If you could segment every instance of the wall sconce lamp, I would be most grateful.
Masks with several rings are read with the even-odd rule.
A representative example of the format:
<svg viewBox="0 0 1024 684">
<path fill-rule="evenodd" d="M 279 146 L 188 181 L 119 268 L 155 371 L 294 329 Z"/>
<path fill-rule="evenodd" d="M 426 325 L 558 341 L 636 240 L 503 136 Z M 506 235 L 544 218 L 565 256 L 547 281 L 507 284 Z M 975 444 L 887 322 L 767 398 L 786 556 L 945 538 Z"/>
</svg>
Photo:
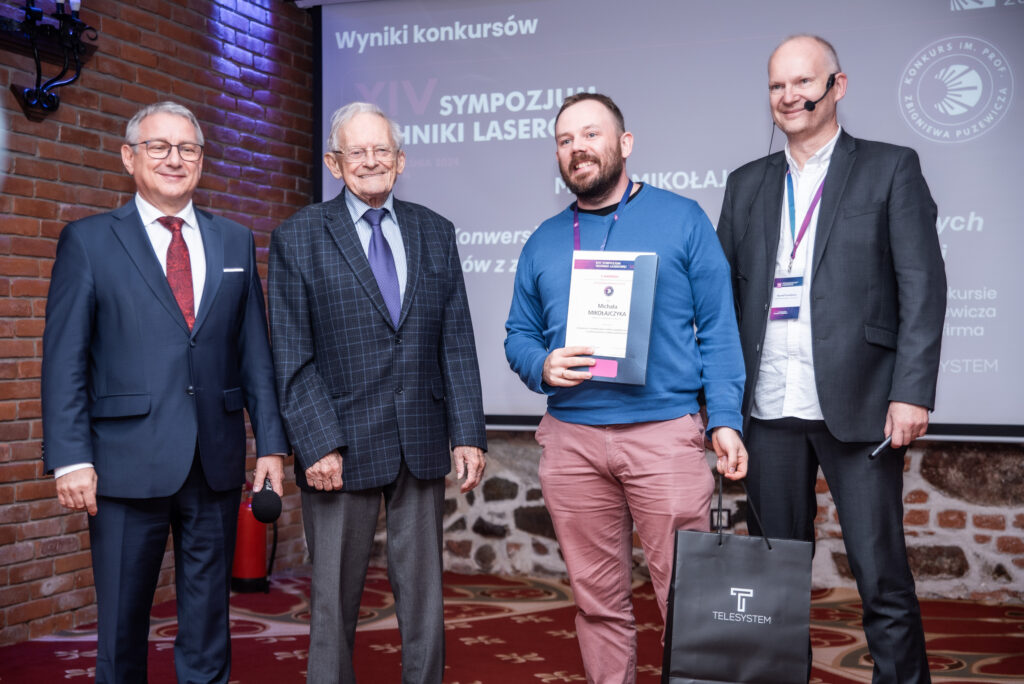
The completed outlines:
<svg viewBox="0 0 1024 684">
<path fill-rule="evenodd" d="M 0 18 L 0 45 L 12 51 L 32 56 L 36 65 L 35 87 L 23 87 L 12 83 L 10 87 L 29 120 L 39 121 L 59 107 L 60 101 L 57 89 L 75 82 L 80 77 L 83 65 L 97 48 L 94 42 L 83 43 L 83 37 L 96 42 L 98 36 L 97 31 L 79 19 L 81 0 L 56 0 L 56 10 L 50 16 L 56 20 L 56 24 L 43 21 L 43 9 L 35 7 L 33 0 L 26 0 L 23 19 L 19 21 Z M 55 76 L 43 82 L 42 65 L 43 61 L 62 65 L 61 71 Z"/>
</svg>

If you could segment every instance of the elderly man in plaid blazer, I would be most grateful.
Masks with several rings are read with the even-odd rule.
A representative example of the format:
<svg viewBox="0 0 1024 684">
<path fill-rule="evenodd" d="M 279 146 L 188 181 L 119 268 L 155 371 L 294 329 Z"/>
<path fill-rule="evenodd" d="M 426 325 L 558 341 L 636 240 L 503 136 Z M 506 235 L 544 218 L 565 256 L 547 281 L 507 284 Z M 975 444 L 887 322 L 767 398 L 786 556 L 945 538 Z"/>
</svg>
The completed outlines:
<svg viewBox="0 0 1024 684">
<path fill-rule="evenodd" d="M 313 566 L 312 605 L 308 682 L 354 682 L 353 651 L 360 600 L 382 497 L 386 508 L 389 570 L 402 638 L 403 682 L 441 682 L 444 665 L 441 560 L 444 477 L 451 470 L 452 453 L 463 492 L 477 486 L 484 468 L 485 432 L 478 367 L 468 305 L 452 223 L 425 207 L 395 199 L 390 191 L 405 162 L 400 129 L 373 104 L 351 103 L 333 113 L 324 162 L 334 177 L 344 180 L 346 187 L 334 200 L 306 207 L 274 230 L 270 251 L 269 290 L 273 350 L 282 414 L 295 455 L 296 478 L 302 490 L 304 528 Z"/>
</svg>

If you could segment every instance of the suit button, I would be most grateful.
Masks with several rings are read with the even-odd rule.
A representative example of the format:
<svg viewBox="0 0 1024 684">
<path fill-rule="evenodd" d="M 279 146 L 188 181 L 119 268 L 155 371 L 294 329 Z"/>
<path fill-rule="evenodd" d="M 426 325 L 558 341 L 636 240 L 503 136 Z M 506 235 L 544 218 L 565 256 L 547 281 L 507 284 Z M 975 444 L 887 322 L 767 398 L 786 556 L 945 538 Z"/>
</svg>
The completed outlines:
<svg viewBox="0 0 1024 684">
<path fill-rule="evenodd" d="M 402 343 L 402 339 L 401 335 L 396 335 L 395 338 L 395 344 L 400 344 Z"/>
<path fill-rule="evenodd" d="M 397 386 L 394 391 L 395 391 L 396 394 L 402 394 L 404 390 L 403 390 L 402 386 Z"/>
<path fill-rule="evenodd" d="M 764 309 L 766 312 L 769 308 L 769 304 L 767 303 L 765 303 L 764 308 Z"/>
<path fill-rule="evenodd" d="M 186 389 L 186 394 L 190 396 L 194 396 L 195 392 L 194 387 L 190 385 Z"/>
<path fill-rule="evenodd" d="M 755 346 L 755 351 L 758 352 L 761 350 L 761 345 L 759 344 Z"/>
<path fill-rule="evenodd" d="M 191 339 L 190 342 L 190 347 L 193 347 L 193 349 L 196 345 L 196 341 L 193 339 Z"/>
</svg>

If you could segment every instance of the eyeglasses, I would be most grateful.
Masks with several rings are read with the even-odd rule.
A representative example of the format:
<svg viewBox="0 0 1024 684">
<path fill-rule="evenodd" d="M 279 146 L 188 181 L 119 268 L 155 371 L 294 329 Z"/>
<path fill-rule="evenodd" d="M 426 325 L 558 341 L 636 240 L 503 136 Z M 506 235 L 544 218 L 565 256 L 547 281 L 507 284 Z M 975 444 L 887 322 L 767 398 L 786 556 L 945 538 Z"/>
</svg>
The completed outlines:
<svg viewBox="0 0 1024 684">
<path fill-rule="evenodd" d="M 145 147 L 147 155 L 151 158 L 156 159 L 164 159 L 168 157 L 172 148 L 176 148 L 182 161 L 193 162 L 199 160 L 203 152 L 203 146 L 196 143 L 189 143 L 171 144 L 162 140 L 149 140 L 136 143 L 128 143 L 132 147 L 141 145 Z"/>
<path fill-rule="evenodd" d="M 363 163 L 371 153 L 376 161 L 388 163 L 396 159 L 397 150 L 389 147 L 379 146 L 370 148 L 351 148 L 347 150 L 333 150 L 334 153 L 339 154 L 349 163 Z"/>
</svg>

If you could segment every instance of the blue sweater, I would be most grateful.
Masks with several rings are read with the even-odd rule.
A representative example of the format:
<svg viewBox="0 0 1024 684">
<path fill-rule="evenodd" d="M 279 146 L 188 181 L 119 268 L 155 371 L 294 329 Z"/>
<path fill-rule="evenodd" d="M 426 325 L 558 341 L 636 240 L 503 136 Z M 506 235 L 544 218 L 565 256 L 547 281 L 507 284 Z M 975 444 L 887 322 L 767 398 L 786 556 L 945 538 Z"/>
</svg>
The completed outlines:
<svg viewBox="0 0 1024 684">
<path fill-rule="evenodd" d="M 660 257 L 645 386 L 589 381 L 570 388 L 553 388 L 542 381 L 543 364 L 550 351 L 564 346 L 573 245 L 573 213 L 570 207 L 541 224 L 524 246 L 517 268 L 514 293 L 506 328 L 505 351 L 511 367 L 533 391 L 548 394 L 548 412 L 560 420 L 576 424 L 607 425 L 672 419 L 698 411 L 698 393 L 703 386 L 708 413 L 708 430 L 724 425 L 740 431 L 744 368 L 733 305 L 729 268 L 711 223 L 695 201 L 645 184 L 631 199 L 611 231 L 606 247 L 608 251 L 656 252 Z M 580 212 L 581 250 L 597 250 L 607 233 L 613 217 Z"/>
</svg>

